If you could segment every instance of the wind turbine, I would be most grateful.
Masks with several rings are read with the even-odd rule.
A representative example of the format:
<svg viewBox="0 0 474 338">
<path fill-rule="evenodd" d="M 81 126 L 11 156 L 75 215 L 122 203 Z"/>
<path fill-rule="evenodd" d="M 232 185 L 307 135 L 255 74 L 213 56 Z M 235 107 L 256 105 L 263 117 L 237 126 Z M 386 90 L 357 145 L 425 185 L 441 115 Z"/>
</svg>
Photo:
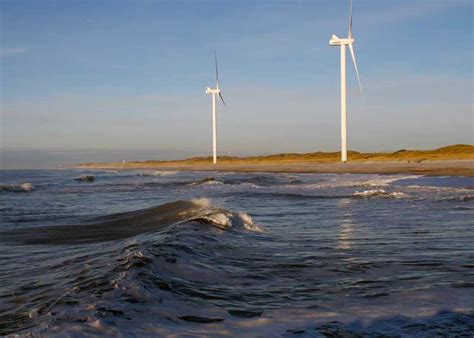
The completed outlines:
<svg viewBox="0 0 474 338">
<path fill-rule="evenodd" d="M 358 70 L 354 52 L 353 44 L 355 41 L 352 34 L 352 0 L 350 2 L 350 12 L 349 21 L 348 38 L 340 38 L 335 35 L 332 35 L 329 44 L 332 46 L 340 46 L 341 68 L 341 162 L 347 162 L 347 142 L 346 95 L 346 45 L 348 46 L 351 54 L 360 90 L 363 99 L 363 93 Z"/>
<path fill-rule="evenodd" d="M 215 70 L 216 84 L 216 88 L 212 89 L 208 86 L 205 92 L 207 94 L 212 94 L 212 126 L 213 160 L 213 164 L 217 164 L 217 141 L 216 118 L 216 95 L 219 97 L 225 107 L 225 102 L 222 96 L 219 86 L 218 68 L 216 51 L 215 53 Z"/>
</svg>

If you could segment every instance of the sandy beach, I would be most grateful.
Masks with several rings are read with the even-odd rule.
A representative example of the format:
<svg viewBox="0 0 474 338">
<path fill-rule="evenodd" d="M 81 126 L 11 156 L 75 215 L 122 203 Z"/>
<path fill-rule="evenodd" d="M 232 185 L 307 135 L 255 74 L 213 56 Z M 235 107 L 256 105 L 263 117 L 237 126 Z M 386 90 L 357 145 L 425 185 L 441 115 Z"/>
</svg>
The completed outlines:
<svg viewBox="0 0 474 338">
<path fill-rule="evenodd" d="M 160 170 L 183 171 L 215 171 L 238 172 L 275 172 L 298 173 L 347 173 L 370 174 L 410 174 L 440 176 L 474 176 L 474 161 L 470 160 L 457 160 L 452 161 L 429 161 L 417 163 L 409 162 L 365 162 L 331 163 L 310 163 L 306 162 L 284 163 L 269 163 L 259 164 L 255 163 L 239 164 L 175 164 L 175 163 L 151 165 L 144 162 L 140 164 L 136 163 L 132 163 L 124 165 L 120 164 L 89 164 L 77 166 L 79 168 L 86 169 L 145 169 Z"/>
</svg>

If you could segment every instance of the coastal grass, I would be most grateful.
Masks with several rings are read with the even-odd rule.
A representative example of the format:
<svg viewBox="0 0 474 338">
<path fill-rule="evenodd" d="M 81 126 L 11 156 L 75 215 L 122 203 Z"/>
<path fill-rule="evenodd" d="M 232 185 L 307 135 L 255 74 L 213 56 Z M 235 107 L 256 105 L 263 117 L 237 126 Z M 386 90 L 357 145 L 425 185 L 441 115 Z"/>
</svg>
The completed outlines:
<svg viewBox="0 0 474 338">
<path fill-rule="evenodd" d="M 348 151 L 348 157 L 351 162 L 397 162 L 420 163 L 426 161 L 444 161 L 467 160 L 474 160 L 474 145 L 457 144 L 443 147 L 432 150 L 409 150 L 403 149 L 393 152 L 383 152 L 365 153 L 354 151 Z M 272 155 L 261 156 L 239 157 L 221 156 L 218 158 L 219 164 L 226 165 L 267 164 L 317 163 L 340 163 L 340 152 L 313 152 L 311 153 L 284 153 Z M 80 168 L 92 168 L 105 167 L 128 168 L 157 167 L 189 165 L 207 165 L 212 163 L 212 157 L 194 157 L 189 159 L 177 160 L 158 160 L 136 161 L 122 163 L 118 162 L 114 163 L 87 163 L 77 166 Z"/>
</svg>

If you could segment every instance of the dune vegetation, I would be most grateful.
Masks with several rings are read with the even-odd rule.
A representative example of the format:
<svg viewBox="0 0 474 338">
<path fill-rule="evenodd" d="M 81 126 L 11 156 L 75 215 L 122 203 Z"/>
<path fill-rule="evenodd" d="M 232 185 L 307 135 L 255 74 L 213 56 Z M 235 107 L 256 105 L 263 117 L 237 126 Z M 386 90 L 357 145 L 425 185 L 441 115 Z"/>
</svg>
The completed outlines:
<svg viewBox="0 0 474 338">
<path fill-rule="evenodd" d="M 393 152 L 383 152 L 365 153 L 354 151 L 348 151 L 348 157 L 351 162 L 407 162 L 420 163 L 426 161 L 443 161 L 466 160 L 474 160 L 474 145 L 457 144 L 443 147 L 432 150 L 409 150 L 403 149 Z M 272 155 L 260 156 L 240 157 L 220 156 L 218 159 L 220 165 L 230 165 L 234 164 L 238 165 L 253 164 L 268 164 L 313 163 L 336 163 L 340 162 L 340 152 L 314 152 L 301 154 L 295 153 L 284 153 Z M 212 163 L 212 157 L 196 157 L 180 160 L 158 160 L 136 161 L 121 163 L 87 163 L 77 166 L 83 168 L 106 167 L 127 168 L 156 167 L 188 165 L 207 165 Z"/>
</svg>

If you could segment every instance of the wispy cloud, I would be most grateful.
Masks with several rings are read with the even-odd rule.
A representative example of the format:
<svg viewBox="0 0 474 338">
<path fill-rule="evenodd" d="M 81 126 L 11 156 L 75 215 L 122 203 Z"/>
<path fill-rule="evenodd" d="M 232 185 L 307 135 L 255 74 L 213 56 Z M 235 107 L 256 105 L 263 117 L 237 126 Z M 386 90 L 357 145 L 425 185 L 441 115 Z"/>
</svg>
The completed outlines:
<svg viewBox="0 0 474 338">
<path fill-rule="evenodd" d="M 0 48 L 0 57 L 4 57 L 17 55 L 26 53 L 27 51 L 28 53 L 28 48 L 20 47 L 16 47 L 18 48 Z"/>
</svg>

